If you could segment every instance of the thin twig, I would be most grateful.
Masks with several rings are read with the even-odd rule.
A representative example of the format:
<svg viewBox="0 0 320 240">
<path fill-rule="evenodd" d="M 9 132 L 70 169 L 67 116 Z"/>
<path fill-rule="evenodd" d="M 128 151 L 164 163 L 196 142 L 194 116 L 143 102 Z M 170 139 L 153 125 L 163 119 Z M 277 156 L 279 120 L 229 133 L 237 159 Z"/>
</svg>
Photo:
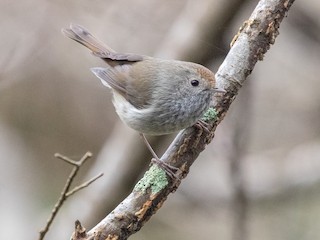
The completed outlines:
<svg viewBox="0 0 320 240">
<path fill-rule="evenodd" d="M 86 182 L 85 182 L 82 184 L 74 188 L 68 192 L 66 193 L 66 197 L 68 197 L 72 195 L 82 189 L 88 186 L 99 178 L 103 176 L 105 174 L 101 173 L 99 174 Z"/>
<path fill-rule="evenodd" d="M 68 197 L 72 195 L 76 192 L 86 187 L 103 175 L 102 173 L 90 180 L 74 188 L 73 190 L 69 191 L 71 185 L 80 168 L 92 155 L 92 153 L 88 152 L 78 161 L 73 160 L 65 156 L 58 153 L 57 152 L 54 156 L 59 159 L 64 161 L 74 166 L 70 174 L 60 195 L 60 197 L 53 208 L 50 216 L 47 221 L 46 226 L 40 231 L 39 240 L 45 239 L 44 238 L 58 212 Z"/>
<path fill-rule="evenodd" d="M 54 156 L 55 157 L 66 162 L 67 163 L 68 163 L 74 166 L 78 166 L 79 164 L 79 163 L 71 159 L 66 156 L 62 155 L 59 153 L 55 153 Z"/>
<path fill-rule="evenodd" d="M 92 157 L 92 153 L 90 152 L 86 152 L 88 153 L 84 153 L 86 154 L 80 159 L 79 164 L 81 164 L 81 165 L 85 163 L 86 161 L 87 160 Z"/>
<path fill-rule="evenodd" d="M 79 161 L 75 161 L 66 156 L 63 155 L 59 153 L 55 153 L 54 155 L 55 157 L 64 161 L 74 166 L 79 166 L 83 164 L 83 162 L 91 157 L 92 157 L 92 153 L 91 152 L 87 152 Z"/>
</svg>

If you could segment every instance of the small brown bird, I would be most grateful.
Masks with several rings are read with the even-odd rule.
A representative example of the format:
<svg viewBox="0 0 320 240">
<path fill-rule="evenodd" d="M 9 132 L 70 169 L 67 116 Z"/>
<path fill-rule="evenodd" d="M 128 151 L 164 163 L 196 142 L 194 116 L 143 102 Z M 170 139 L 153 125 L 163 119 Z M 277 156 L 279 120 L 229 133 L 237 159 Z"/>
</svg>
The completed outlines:
<svg viewBox="0 0 320 240">
<path fill-rule="evenodd" d="M 175 168 L 166 164 L 157 157 L 144 135 L 162 135 L 172 133 L 191 126 L 197 123 L 197 122 L 209 108 L 214 92 L 225 92 L 225 90 L 216 88 L 214 73 L 205 67 L 195 63 L 173 60 L 166 60 L 147 56 L 128 53 L 118 53 L 98 40 L 84 28 L 82 26 L 71 24 L 70 28 L 61 30 L 65 35 L 90 49 L 94 55 L 104 60 L 107 64 L 105 68 L 92 68 L 91 70 L 101 81 L 106 86 L 112 89 L 114 99 L 113 102 L 117 113 L 122 121 L 141 134 L 147 146 L 153 155 L 157 163 L 166 170 L 169 176 L 173 177 Z M 197 124 L 201 126 L 204 123 Z"/>
</svg>

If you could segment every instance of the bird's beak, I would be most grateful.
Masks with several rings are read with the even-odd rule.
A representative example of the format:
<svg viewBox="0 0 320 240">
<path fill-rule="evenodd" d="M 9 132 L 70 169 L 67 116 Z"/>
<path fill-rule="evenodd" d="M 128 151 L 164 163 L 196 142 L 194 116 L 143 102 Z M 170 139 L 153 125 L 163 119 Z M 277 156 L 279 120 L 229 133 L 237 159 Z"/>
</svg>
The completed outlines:
<svg viewBox="0 0 320 240">
<path fill-rule="evenodd" d="M 219 93 L 226 93 L 227 91 L 221 88 L 214 88 L 213 91 Z"/>
</svg>

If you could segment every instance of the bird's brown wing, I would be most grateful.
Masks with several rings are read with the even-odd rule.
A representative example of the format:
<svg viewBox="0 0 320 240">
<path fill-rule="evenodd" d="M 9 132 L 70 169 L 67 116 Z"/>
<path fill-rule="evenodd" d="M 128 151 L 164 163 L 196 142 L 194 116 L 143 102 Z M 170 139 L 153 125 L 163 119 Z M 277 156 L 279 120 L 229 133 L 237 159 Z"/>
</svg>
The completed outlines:
<svg viewBox="0 0 320 240">
<path fill-rule="evenodd" d="M 150 87 L 150 81 L 147 79 L 141 78 L 143 79 L 133 79 L 129 72 L 132 70 L 133 65 L 119 65 L 119 66 L 104 68 L 92 68 L 91 70 L 101 81 L 104 85 L 110 87 L 125 98 L 129 102 L 138 109 L 142 109 L 150 105 L 150 101 L 152 96 L 148 90 Z M 143 81 L 138 83 L 135 81 Z"/>
</svg>

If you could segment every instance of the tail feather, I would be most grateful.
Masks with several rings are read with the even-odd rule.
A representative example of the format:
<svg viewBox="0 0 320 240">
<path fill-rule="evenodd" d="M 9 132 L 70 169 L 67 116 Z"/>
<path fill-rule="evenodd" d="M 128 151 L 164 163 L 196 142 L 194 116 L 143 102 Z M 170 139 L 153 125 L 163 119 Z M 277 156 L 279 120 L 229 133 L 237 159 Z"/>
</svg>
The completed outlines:
<svg viewBox="0 0 320 240">
<path fill-rule="evenodd" d="M 114 50 L 101 42 L 88 31 L 88 30 L 81 26 L 76 24 L 70 24 L 70 27 L 66 29 L 62 29 L 62 33 L 66 36 L 78 42 L 86 47 L 92 51 L 93 55 L 101 58 L 107 62 L 110 66 L 114 66 L 124 64 L 131 64 L 131 63 L 143 60 L 145 57 L 141 55 L 134 54 L 128 53 L 129 54 L 118 53 Z"/>
<path fill-rule="evenodd" d="M 62 33 L 68 37 L 76 41 L 90 49 L 94 54 L 109 53 L 115 53 L 117 52 L 108 46 L 102 43 L 88 31 L 88 30 L 81 26 L 76 24 L 70 24 L 70 28 L 64 29 L 62 29 Z"/>
</svg>

